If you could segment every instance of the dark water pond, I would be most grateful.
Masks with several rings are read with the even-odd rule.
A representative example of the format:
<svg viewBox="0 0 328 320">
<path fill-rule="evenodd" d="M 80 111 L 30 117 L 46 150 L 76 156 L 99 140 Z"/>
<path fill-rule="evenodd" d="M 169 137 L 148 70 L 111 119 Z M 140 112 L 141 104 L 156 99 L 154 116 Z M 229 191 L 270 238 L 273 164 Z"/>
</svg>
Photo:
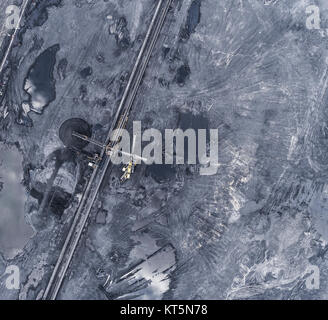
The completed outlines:
<svg viewBox="0 0 328 320">
<path fill-rule="evenodd" d="M 56 99 L 55 80 L 53 76 L 54 68 L 56 61 L 56 55 L 60 48 L 61 47 L 57 44 L 46 50 L 37 57 L 34 63 L 31 67 L 28 72 L 27 77 L 24 82 L 24 90 L 30 95 L 29 101 L 30 105 L 30 109 L 35 112 L 41 114 L 44 108 Z"/>
<path fill-rule="evenodd" d="M 189 39 L 191 34 L 195 32 L 196 28 L 200 22 L 201 18 L 201 0 L 194 0 L 189 8 L 187 17 L 186 22 L 180 33 L 180 39 L 185 41 Z"/>
<path fill-rule="evenodd" d="M 163 164 L 154 164 L 152 165 L 147 166 L 146 170 L 146 174 L 147 176 L 151 176 L 153 179 L 159 183 L 163 183 L 167 181 L 175 179 L 176 171 L 173 165 Z"/>
<path fill-rule="evenodd" d="M 186 27 L 189 33 L 190 34 L 194 32 L 197 26 L 200 22 L 201 16 L 201 0 L 196 0 L 194 1 L 193 1 L 188 11 L 187 21 L 186 23 Z"/>
</svg>

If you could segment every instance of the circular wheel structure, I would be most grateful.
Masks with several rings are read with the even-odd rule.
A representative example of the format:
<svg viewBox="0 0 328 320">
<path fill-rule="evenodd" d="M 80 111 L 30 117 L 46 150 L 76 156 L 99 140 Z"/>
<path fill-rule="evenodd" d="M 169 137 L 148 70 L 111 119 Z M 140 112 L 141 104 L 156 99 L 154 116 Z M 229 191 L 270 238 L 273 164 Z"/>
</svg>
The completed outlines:
<svg viewBox="0 0 328 320">
<path fill-rule="evenodd" d="M 85 120 L 78 118 L 72 118 L 67 120 L 66 120 L 61 126 L 59 130 L 59 137 L 63 143 L 66 147 L 75 149 L 80 150 L 84 148 L 88 145 L 88 142 L 73 136 L 73 132 L 75 132 L 88 137 L 91 138 L 92 132 L 91 127 Z"/>
</svg>

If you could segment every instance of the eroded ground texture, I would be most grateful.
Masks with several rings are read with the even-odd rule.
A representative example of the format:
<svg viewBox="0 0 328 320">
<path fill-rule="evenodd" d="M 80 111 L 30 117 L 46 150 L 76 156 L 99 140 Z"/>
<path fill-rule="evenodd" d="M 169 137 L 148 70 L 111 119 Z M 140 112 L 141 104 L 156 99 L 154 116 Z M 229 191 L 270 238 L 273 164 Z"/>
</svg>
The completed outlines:
<svg viewBox="0 0 328 320">
<path fill-rule="evenodd" d="M 135 102 L 127 127 L 132 130 L 132 120 L 141 120 L 143 128 L 219 128 L 219 163 L 217 175 L 200 176 L 198 165 L 139 166 L 130 181 L 120 184 L 121 167 L 115 167 L 102 188 L 58 299 L 328 299 L 328 114 L 327 110 L 328 86 L 328 4 L 325 0 L 175 0 L 169 13 Z M 41 298 L 91 171 L 84 155 L 66 149 L 59 137 L 59 127 L 69 118 L 82 118 L 90 124 L 94 138 L 104 141 L 156 5 L 155 0 L 34 0 L 29 3 L 1 76 L 0 139 L 0 299 L 32 299 Z M 20 267 L 20 289 L 7 290 L 5 270 L 10 264 Z M 320 29 L 307 29 L 306 19 L 311 15 L 310 4 L 320 9 Z M 0 6 L 1 24 L 6 22 L 5 11 L 8 5 L 22 6 L 22 1 L 2 0 Z M 3 26 L 1 36 L 1 56 L 5 53 L 12 31 Z M 96 147 L 87 146 L 89 152 L 95 151 Z"/>
</svg>

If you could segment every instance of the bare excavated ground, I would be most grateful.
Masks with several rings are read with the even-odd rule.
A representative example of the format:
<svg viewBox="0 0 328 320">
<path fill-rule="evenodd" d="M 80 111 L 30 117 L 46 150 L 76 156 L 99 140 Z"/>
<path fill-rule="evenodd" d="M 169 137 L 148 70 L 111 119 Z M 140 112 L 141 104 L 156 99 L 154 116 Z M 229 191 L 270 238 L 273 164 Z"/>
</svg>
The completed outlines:
<svg viewBox="0 0 328 320">
<path fill-rule="evenodd" d="M 328 36 L 324 31 L 328 18 L 328 6 L 324 0 L 315 2 L 320 10 L 321 30 L 306 29 L 306 8 L 314 3 L 309 0 L 273 1 L 247 0 L 176 0 L 166 21 L 130 115 L 128 129 L 132 131 L 132 120 L 139 120 L 145 128 L 219 128 L 219 163 L 217 175 L 200 176 L 198 165 L 148 166 L 140 165 L 130 181 L 120 184 L 121 167 L 114 167 L 96 201 L 88 228 L 83 236 L 58 299 L 313 299 L 327 299 L 328 184 L 327 127 Z M 9 57 L 0 109 L 0 203 L 0 276 L 8 265 L 18 265 L 21 271 L 20 290 L 7 290 L 0 277 L 0 299 L 34 299 L 40 297 L 50 276 L 85 184 L 91 172 L 84 156 L 68 150 L 59 138 L 59 128 L 66 119 L 81 118 L 88 122 L 96 139 L 104 141 L 157 2 L 150 0 L 49 0 L 36 1 L 28 8 L 22 27 Z M 319 288 L 307 286 L 311 270 L 319 271 Z M 8 35 L 4 36 L 1 49 L 4 53 Z M 0 6 L 2 13 L 10 2 L 3 1 Z"/>
</svg>

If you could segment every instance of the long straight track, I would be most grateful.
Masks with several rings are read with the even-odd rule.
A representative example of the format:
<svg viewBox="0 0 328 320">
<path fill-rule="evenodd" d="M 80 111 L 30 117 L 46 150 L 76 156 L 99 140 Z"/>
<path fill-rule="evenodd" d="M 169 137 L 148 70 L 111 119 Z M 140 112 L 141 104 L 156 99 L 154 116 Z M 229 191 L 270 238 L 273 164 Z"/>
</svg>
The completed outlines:
<svg viewBox="0 0 328 320">
<path fill-rule="evenodd" d="M 55 300 L 59 292 L 72 259 L 78 245 L 87 222 L 92 208 L 107 172 L 111 164 L 111 160 L 103 149 L 101 155 L 102 161 L 94 169 L 90 179 L 86 187 L 76 212 L 60 254 L 50 279 L 43 294 L 42 300 Z M 158 0 L 154 15 L 151 22 L 134 66 L 117 111 L 108 134 L 105 144 L 108 144 L 113 147 L 117 138 L 119 137 L 119 133 L 126 125 L 130 111 L 144 75 L 154 48 L 173 0 Z M 116 136 L 112 136 L 115 129 Z"/>
</svg>

